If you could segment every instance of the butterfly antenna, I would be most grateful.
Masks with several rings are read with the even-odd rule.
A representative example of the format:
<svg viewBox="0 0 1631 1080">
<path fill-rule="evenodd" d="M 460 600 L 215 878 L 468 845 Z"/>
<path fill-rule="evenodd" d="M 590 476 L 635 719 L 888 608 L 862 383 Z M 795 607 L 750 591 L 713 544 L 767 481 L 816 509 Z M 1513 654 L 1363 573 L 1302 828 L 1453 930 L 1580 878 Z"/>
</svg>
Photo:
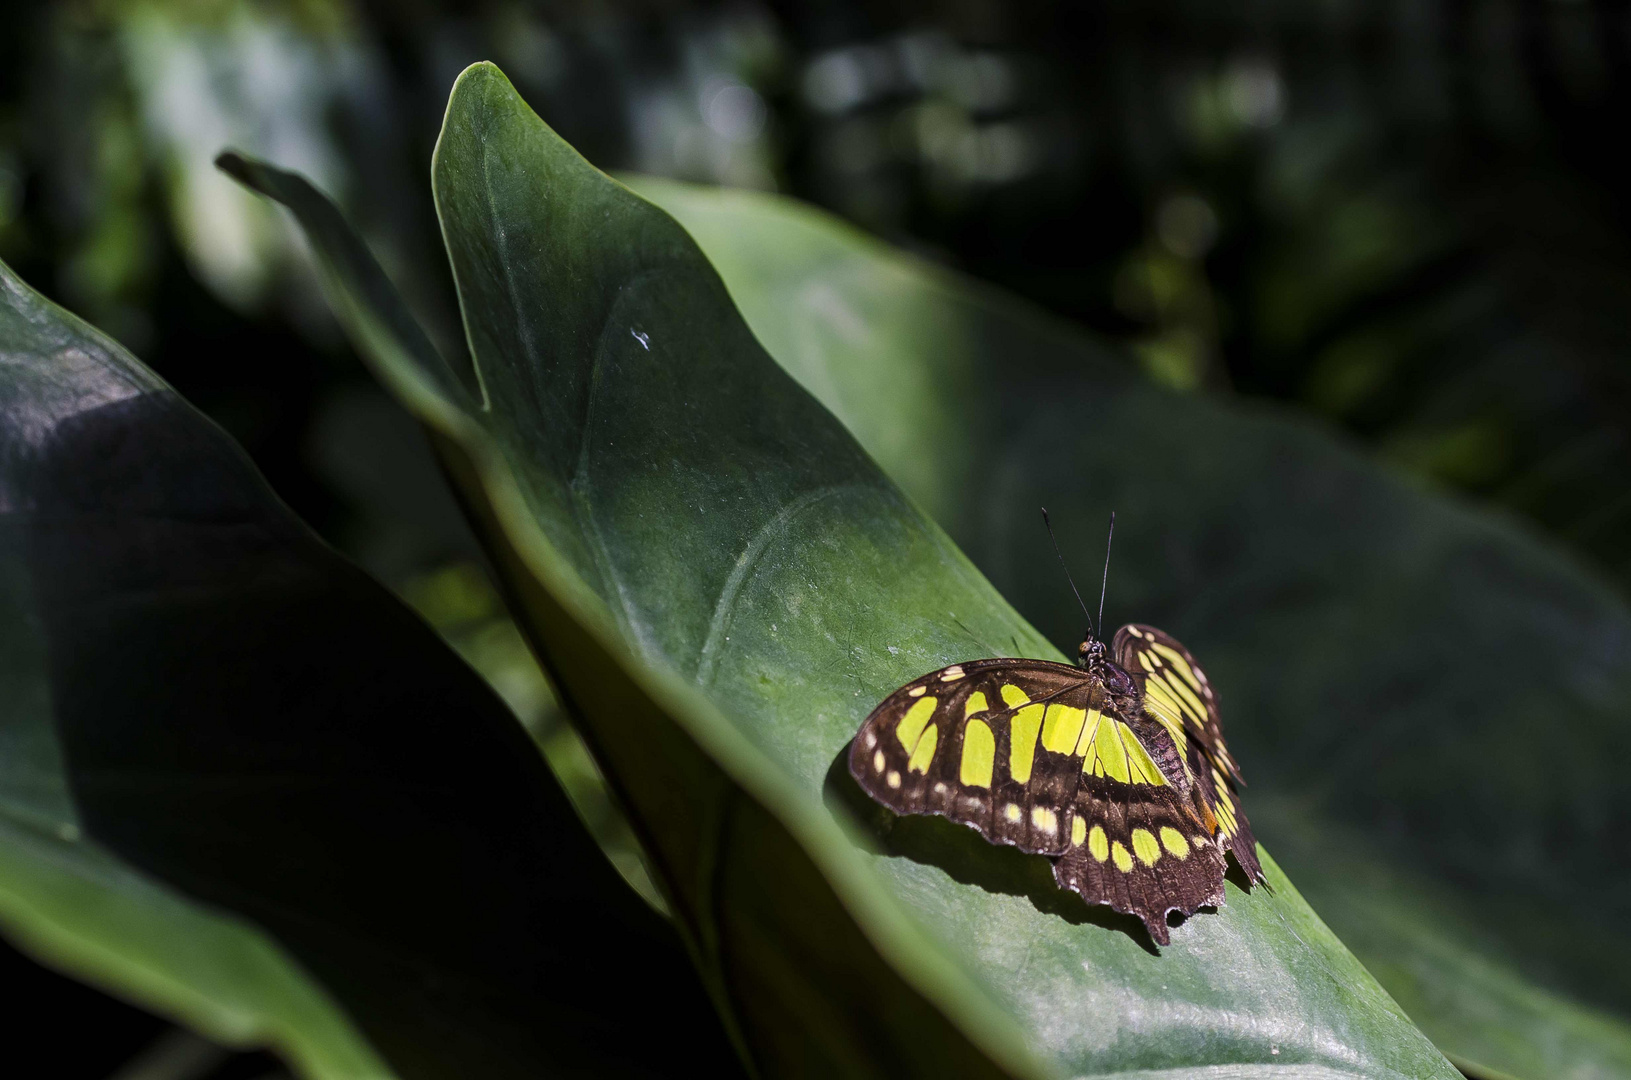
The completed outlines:
<svg viewBox="0 0 1631 1080">
<path fill-rule="evenodd" d="M 1085 617 L 1089 622 L 1089 634 L 1096 634 L 1092 620 L 1091 614 L 1086 607 L 1075 584 L 1055 538 L 1051 525 L 1048 512 L 1044 506 L 1041 511 L 1045 526 L 1058 558 Z M 1101 615 L 1102 613 L 1102 597 L 1101 599 Z"/>
<path fill-rule="evenodd" d="M 1106 556 L 1103 578 L 1101 582 L 1101 602 L 1099 610 L 1099 624 L 1102 625 L 1102 621 L 1107 584 L 1108 573 L 1115 518 L 1115 514 L 1113 510 L 1110 516 L 1109 532 L 1107 537 Z"/>
</svg>

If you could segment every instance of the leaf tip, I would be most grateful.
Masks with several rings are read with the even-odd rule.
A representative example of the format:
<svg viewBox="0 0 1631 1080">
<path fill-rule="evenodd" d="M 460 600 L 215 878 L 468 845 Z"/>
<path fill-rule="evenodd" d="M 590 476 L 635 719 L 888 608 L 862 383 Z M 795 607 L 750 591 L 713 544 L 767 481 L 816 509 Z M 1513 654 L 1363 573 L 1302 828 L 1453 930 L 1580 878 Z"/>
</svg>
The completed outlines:
<svg viewBox="0 0 1631 1080">
<path fill-rule="evenodd" d="M 246 159 L 237 151 L 229 148 L 220 152 L 215 158 L 213 163 L 217 168 L 239 180 L 244 180 L 249 172 L 250 166 Z"/>
<path fill-rule="evenodd" d="M 492 90 L 504 95 L 519 97 L 509 79 L 497 65 L 491 61 L 484 60 L 472 63 L 459 74 L 450 93 L 450 102 L 474 95 L 484 98 L 487 91 Z"/>
<path fill-rule="evenodd" d="M 214 160 L 214 166 L 247 188 L 264 195 L 275 197 L 268 184 L 268 166 L 231 148 L 227 148 L 219 153 Z"/>
</svg>

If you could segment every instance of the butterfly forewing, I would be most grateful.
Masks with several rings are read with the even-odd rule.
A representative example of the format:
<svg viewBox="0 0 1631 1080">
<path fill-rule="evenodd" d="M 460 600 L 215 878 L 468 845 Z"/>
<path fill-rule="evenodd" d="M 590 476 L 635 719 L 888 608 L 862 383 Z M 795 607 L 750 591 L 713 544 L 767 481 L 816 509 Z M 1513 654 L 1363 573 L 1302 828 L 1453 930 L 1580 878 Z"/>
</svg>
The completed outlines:
<svg viewBox="0 0 1631 1080">
<path fill-rule="evenodd" d="M 956 664 L 921 677 L 890 695 L 871 713 L 851 747 L 850 772 L 867 793 L 899 813 L 936 813 L 976 828 L 991 840 L 1059 858 L 1055 876 L 1087 899 L 1141 917 L 1157 942 L 1167 942 L 1166 913 L 1176 909 L 1188 913 L 1220 898 L 1224 859 L 1212 839 L 1215 827 L 1198 812 L 1196 784 L 1181 747 L 1162 723 L 1145 715 L 1135 694 L 1113 694 L 1101 673 L 1035 660 L 991 659 Z"/>
<path fill-rule="evenodd" d="M 1048 706 L 1082 707 L 1077 702 L 1092 690 L 1083 672 L 1065 665 L 1038 661 L 995 659 L 953 665 L 919 678 L 891 695 L 872 712 L 852 747 L 849 768 L 862 787 L 876 799 L 900 813 L 938 813 L 978 829 L 990 839 L 1040 853 L 1056 854 L 1065 850 L 1057 814 L 1069 803 L 1055 801 L 1065 780 L 1059 762 L 1038 746 Z M 1052 828 L 1046 814 L 1037 809 L 1053 810 Z"/>
<path fill-rule="evenodd" d="M 1181 643 L 1157 628 L 1132 623 L 1118 630 L 1111 651 L 1118 665 L 1130 673 L 1142 692 L 1144 711 L 1170 731 L 1193 775 L 1205 812 L 1216 820 L 1217 834 L 1253 881 L 1265 880 L 1255 852 L 1255 841 L 1239 801 L 1238 788 L 1243 785 L 1239 769 L 1224 741 L 1216 694 L 1198 662 Z"/>
</svg>

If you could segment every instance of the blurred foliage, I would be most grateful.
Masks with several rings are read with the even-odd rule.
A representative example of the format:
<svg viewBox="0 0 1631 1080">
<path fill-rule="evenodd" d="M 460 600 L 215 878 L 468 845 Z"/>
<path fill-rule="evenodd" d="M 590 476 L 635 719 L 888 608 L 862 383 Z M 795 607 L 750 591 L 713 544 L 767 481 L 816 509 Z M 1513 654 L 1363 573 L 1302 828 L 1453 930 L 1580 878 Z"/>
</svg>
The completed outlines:
<svg viewBox="0 0 1631 1080">
<path fill-rule="evenodd" d="M 45 966 L 0 939 L 0 985 L 5 986 L 13 1012 L 8 1028 L 13 1061 L 50 1062 L 50 1076 L 66 1078 L 111 1078 L 115 1080 L 292 1080 L 293 1075 L 282 1067 L 274 1056 L 266 1051 L 233 1053 Z M 70 1029 L 80 1037 L 64 1038 Z"/>
<path fill-rule="evenodd" d="M 463 347 L 424 172 L 450 82 L 469 61 L 496 59 L 548 123 L 601 167 L 784 191 L 829 207 L 897 243 L 1012 289 L 1123 342 L 1150 377 L 1172 386 L 1279 399 L 1327 419 L 1416 477 L 1518 513 L 1623 584 L 1631 583 L 1631 254 L 1626 224 L 1631 185 L 1616 126 L 1631 100 L 1626 8 L 1515 0 L 1393 5 L 1268 3 L 1227 9 L 1180 0 L 1095 5 L 761 0 L 757 3 L 308 0 L 16 0 L 0 7 L 0 259 L 118 338 L 237 438 L 296 512 L 420 608 L 505 695 L 549 753 L 593 832 L 616 851 L 620 825 L 531 664 L 479 576 L 480 553 L 441 486 L 418 481 L 435 467 L 414 425 L 367 380 L 311 286 L 305 255 L 268 209 L 208 166 L 227 143 L 301 170 L 342 200 L 444 348 Z M 644 874 L 629 847 L 618 865 L 638 885 Z"/>
<path fill-rule="evenodd" d="M 783 190 L 834 209 L 893 240 L 998 282 L 1123 340 L 1154 379 L 1292 401 L 1357 435 L 1404 469 L 1525 515 L 1624 582 L 1631 576 L 1631 385 L 1623 311 L 1631 294 L 1624 157 L 1612 132 L 1631 95 L 1624 9 L 1500 0 L 1395 6 L 1270 4 L 1234 11 L 1175 0 L 1147 5 L 802 2 L 703 4 L 294 0 L 89 0 L 8 5 L 0 20 L 0 256 L 129 344 L 247 445 L 296 509 L 391 581 L 471 553 L 448 506 L 394 506 L 389 529 L 334 448 L 345 418 L 378 405 L 295 265 L 304 258 L 260 207 L 207 167 L 227 142 L 298 168 L 343 197 L 445 343 L 460 341 L 436 250 L 436 224 L 421 180 L 448 83 L 472 59 L 498 59 L 541 115 L 601 167 Z M 277 356 L 281 385 L 251 386 L 247 359 Z"/>
</svg>

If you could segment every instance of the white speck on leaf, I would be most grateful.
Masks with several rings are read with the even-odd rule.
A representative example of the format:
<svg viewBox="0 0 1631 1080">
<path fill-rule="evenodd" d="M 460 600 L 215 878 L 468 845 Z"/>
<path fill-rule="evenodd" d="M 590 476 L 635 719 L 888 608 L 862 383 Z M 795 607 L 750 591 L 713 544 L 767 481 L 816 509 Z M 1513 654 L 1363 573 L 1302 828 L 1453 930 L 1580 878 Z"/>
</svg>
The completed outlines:
<svg viewBox="0 0 1631 1080">
<path fill-rule="evenodd" d="M 649 339 L 649 335 L 630 328 L 630 332 L 634 339 L 644 348 L 650 352 Z"/>
<path fill-rule="evenodd" d="M 887 647 L 888 652 L 892 655 L 898 655 L 899 651 L 897 647 L 891 645 Z"/>
</svg>

